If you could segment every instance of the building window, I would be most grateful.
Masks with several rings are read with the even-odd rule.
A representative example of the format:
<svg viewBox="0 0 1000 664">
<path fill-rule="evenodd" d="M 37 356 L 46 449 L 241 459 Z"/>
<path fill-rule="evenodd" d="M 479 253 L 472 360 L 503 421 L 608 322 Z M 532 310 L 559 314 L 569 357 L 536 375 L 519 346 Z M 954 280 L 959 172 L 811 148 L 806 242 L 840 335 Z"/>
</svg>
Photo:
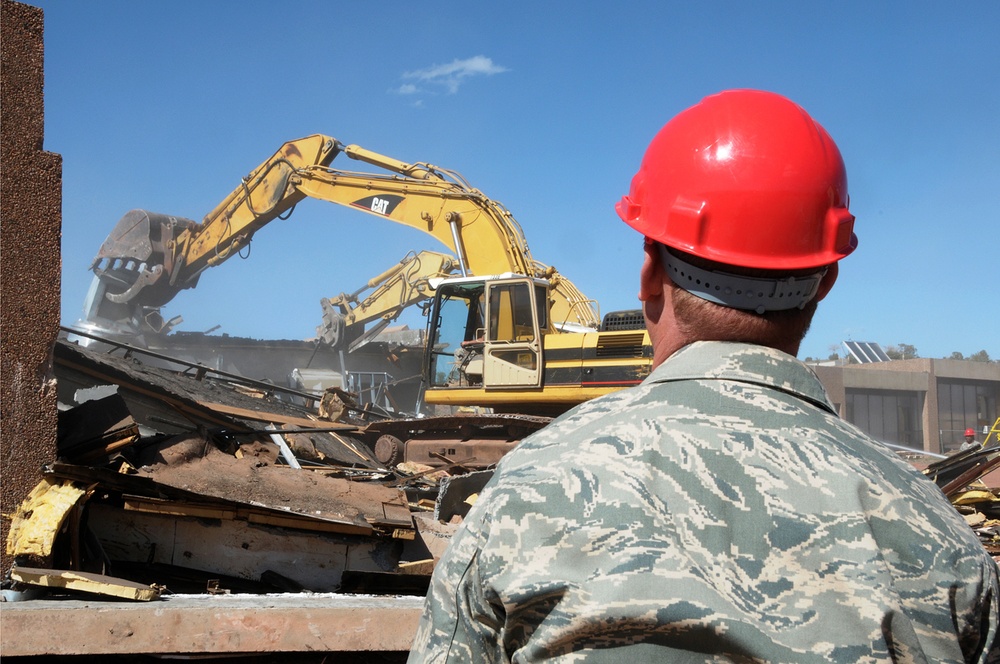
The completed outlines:
<svg viewBox="0 0 1000 664">
<path fill-rule="evenodd" d="M 982 442 L 984 426 L 987 430 L 998 417 L 998 400 L 1000 400 L 1000 387 L 995 383 L 979 381 L 938 380 L 938 404 L 939 444 L 943 454 L 957 450 L 964 441 L 964 431 L 969 427 L 977 432 L 977 440 Z"/>
<path fill-rule="evenodd" d="M 924 393 L 918 392 L 902 392 L 847 389 L 846 394 L 846 419 L 877 440 L 921 450 L 923 446 L 922 415 Z"/>
</svg>

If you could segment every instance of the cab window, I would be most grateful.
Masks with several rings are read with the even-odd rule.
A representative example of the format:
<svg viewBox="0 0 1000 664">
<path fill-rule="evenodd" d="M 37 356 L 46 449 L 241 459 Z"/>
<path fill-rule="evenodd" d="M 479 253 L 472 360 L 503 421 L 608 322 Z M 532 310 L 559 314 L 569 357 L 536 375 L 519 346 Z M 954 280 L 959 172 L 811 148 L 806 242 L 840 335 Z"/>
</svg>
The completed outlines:
<svg viewBox="0 0 1000 664">
<path fill-rule="evenodd" d="M 495 285 L 490 291 L 490 324 L 489 337 L 491 341 L 510 342 L 529 342 L 535 339 L 535 328 L 529 286 L 525 283 Z"/>
</svg>

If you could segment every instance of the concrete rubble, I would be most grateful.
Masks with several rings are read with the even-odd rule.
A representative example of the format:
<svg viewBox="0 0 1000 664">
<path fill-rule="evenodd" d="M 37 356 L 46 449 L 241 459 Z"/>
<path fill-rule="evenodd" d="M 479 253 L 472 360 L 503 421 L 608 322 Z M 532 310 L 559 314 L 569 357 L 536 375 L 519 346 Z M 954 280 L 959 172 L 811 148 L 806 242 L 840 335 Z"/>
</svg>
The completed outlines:
<svg viewBox="0 0 1000 664">
<path fill-rule="evenodd" d="M 448 469 L 402 464 L 387 468 L 375 458 L 369 424 L 378 432 L 390 417 L 359 406 L 343 390 L 329 390 L 334 402 L 317 397 L 308 407 L 281 398 L 284 390 L 221 377 L 200 366 L 175 371 L 146 365 L 138 355 L 94 351 L 60 340 L 54 354 L 60 406 L 57 458 L 45 465 L 42 480 L 13 517 L 7 552 L 36 567 L 100 574 L 183 593 L 361 592 L 424 595 L 432 566 L 446 544 L 451 529 L 490 476 L 490 471 L 470 473 L 462 465 Z M 1000 448 L 973 448 L 926 466 L 925 472 L 949 496 L 994 553 L 1000 554 L 1000 498 L 976 481 L 1000 464 Z"/>
</svg>

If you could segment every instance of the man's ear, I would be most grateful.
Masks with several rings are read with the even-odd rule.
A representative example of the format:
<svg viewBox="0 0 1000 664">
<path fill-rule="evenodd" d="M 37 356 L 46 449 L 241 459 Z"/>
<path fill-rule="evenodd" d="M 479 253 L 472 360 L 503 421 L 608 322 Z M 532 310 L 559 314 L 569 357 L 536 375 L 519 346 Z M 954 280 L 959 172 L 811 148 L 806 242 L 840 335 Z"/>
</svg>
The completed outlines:
<svg viewBox="0 0 1000 664">
<path fill-rule="evenodd" d="M 839 274 L 839 263 L 834 263 L 828 267 L 828 268 L 820 283 L 815 300 L 817 302 L 823 300 L 830 291 L 835 283 Z"/>
<path fill-rule="evenodd" d="M 664 275 L 657 245 L 652 241 L 647 239 L 644 245 L 644 259 L 640 274 L 640 281 L 639 300 L 644 302 L 662 296 Z"/>
</svg>

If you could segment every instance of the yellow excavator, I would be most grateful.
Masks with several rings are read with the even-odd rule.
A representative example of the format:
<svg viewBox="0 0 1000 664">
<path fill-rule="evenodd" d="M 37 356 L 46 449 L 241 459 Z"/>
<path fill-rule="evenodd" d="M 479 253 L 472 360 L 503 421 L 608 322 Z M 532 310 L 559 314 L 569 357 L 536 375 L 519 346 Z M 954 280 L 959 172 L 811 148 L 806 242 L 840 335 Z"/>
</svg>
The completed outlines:
<svg viewBox="0 0 1000 664">
<path fill-rule="evenodd" d="M 361 291 L 324 301 L 324 322 L 319 335 L 334 346 L 357 340 L 360 324 L 376 319 L 391 320 L 405 307 L 434 296 L 429 310 L 424 366 L 425 406 L 488 408 L 492 414 L 478 418 L 444 418 L 383 422 L 371 430 L 379 457 L 388 464 L 404 458 L 433 464 L 447 462 L 478 466 L 491 464 L 521 436 L 577 403 L 640 382 L 651 369 L 651 349 L 638 312 L 616 312 L 600 320 L 596 307 L 564 275 L 532 258 L 522 229 L 506 208 L 469 185 L 458 173 L 421 162 L 407 163 L 320 134 L 289 142 L 247 176 L 201 223 L 135 209 L 124 216 L 101 248 L 92 266 L 95 275 L 88 320 L 164 332 L 172 325 L 161 318 L 158 309 L 181 290 L 195 286 L 201 272 L 237 254 L 261 227 L 288 214 L 306 196 L 339 204 L 424 231 L 455 252 L 452 257 L 434 252 L 416 252 L 369 282 Z M 377 173 L 336 170 L 329 165 L 340 154 L 385 170 Z M 358 297 L 365 288 L 373 292 L 362 300 Z"/>
</svg>

